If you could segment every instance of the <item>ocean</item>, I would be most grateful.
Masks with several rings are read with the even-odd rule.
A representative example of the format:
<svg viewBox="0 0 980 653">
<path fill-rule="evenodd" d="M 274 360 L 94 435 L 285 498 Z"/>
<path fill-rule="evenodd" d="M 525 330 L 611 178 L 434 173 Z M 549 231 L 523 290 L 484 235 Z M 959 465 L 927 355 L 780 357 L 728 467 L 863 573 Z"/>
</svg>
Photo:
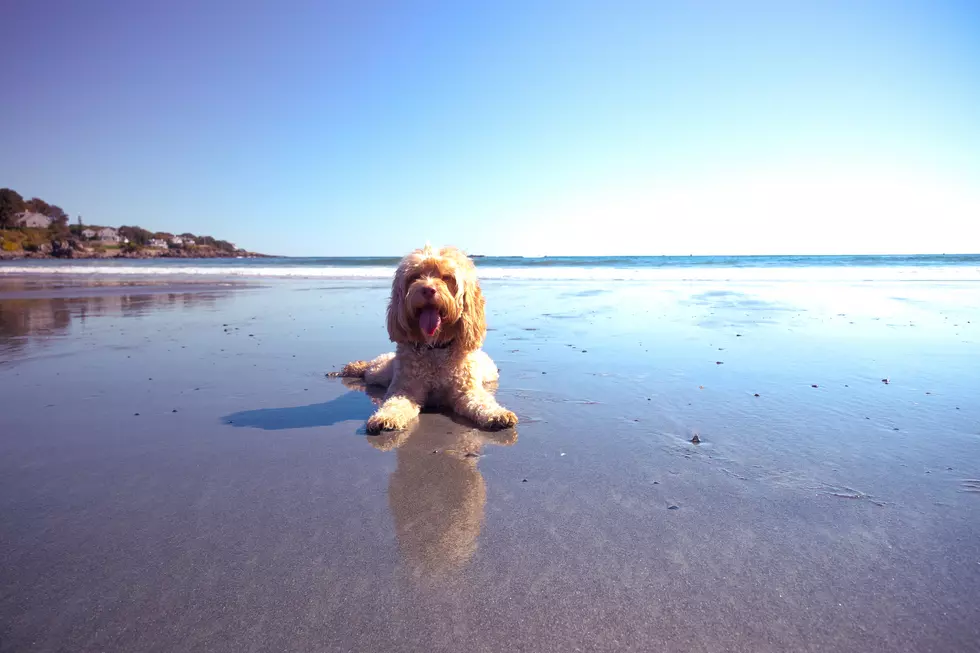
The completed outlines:
<svg viewBox="0 0 980 653">
<path fill-rule="evenodd" d="M 483 279 L 671 281 L 778 281 L 782 280 L 833 281 L 980 281 L 980 254 L 966 255 L 821 256 L 613 256 L 591 257 L 473 257 Z M 116 276 L 335 278 L 389 278 L 397 265 L 399 257 L 283 257 L 279 258 L 229 259 L 19 260 L 0 263 L 0 275 L 93 275 Z"/>
</svg>

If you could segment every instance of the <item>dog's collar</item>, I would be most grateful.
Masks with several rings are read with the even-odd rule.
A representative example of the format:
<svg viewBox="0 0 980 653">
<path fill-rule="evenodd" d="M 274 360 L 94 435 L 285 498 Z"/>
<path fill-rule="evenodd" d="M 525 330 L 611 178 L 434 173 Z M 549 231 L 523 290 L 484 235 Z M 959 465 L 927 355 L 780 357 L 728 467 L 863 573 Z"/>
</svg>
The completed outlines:
<svg viewBox="0 0 980 653">
<path fill-rule="evenodd" d="M 444 349 L 450 347 L 453 343 L 455 339 L 453 339 L 441 344 L 429 344 L 415 343 L 414 347 L 417 351 L 437 349 Z"/>
</svg>

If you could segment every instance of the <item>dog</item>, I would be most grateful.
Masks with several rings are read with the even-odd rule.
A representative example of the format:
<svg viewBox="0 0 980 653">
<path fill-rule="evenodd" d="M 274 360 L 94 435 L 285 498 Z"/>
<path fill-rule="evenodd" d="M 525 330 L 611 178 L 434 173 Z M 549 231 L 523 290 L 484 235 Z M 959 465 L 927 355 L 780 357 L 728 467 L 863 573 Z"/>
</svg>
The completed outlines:
<svg viewBox="0 0 980 653">
<path fill-rule="evenodd" d="M 499 379 L 498 368 L 481 348 L 486 335 L 485 303 L 473 261 L 456 247 L 434 248 L 428 245 L 410 253 L 400 261 L 393 280 L 387 314 L 387 331 L 397 350 L 368 361 L 353 361 L 333 376 L 364 379 L 365 383 L 387 387 L 387 393 L 380 407 L 368 420 L 366 428 L 369 434 L 407 429 L 418 416 L 423 406 L 448 407 L 486 431 L 509 428 L 518 424 L 517 416 L 499 404 L 488 387 Z"/>
</svg>

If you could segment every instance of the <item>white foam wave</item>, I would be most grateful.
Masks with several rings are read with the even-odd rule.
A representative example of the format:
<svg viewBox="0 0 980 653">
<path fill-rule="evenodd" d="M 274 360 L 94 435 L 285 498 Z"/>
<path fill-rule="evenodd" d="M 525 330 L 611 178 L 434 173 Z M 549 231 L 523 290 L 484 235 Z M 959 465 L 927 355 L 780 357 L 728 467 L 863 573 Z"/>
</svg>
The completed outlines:
<svg viewBox="0 0 980 653">
<path fill-rule="evenodd" d="M 734 281 L 742 282 L 801 281 L 861 282 L 868 281 L 906 281 L 939 282 L 980 281 L 980 266 L 916 266 L 820 267 L 803 267 L 684 268 L 676 267 L 653 268 L 579 267 L 479 267 L 481 279 L 544 281 L 551 280 L 711 282 Z M 0 265 L 0 275 L 62 275 L 116 277 L 134 277 L 285 278 L 308 279 L 390 279 L 395 268 L 381 267 L 236 266 L 149 266 L 83 265 L 64 264 L 60 265 Z"/>
</svg>

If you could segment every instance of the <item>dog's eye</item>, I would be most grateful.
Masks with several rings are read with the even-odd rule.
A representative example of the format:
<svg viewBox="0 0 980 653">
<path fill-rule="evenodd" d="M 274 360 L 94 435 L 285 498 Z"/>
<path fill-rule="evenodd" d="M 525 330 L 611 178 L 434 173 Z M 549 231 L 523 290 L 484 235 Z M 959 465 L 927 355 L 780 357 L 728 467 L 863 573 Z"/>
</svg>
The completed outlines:
<svg viewBox="0 0 980 653">
<path fill-rule="evenodd" d="M 454 275 L 445 274 L 441 276 L 442 281 L 447 282 L 454 282 L 455 280 Z"/>
</svg>

